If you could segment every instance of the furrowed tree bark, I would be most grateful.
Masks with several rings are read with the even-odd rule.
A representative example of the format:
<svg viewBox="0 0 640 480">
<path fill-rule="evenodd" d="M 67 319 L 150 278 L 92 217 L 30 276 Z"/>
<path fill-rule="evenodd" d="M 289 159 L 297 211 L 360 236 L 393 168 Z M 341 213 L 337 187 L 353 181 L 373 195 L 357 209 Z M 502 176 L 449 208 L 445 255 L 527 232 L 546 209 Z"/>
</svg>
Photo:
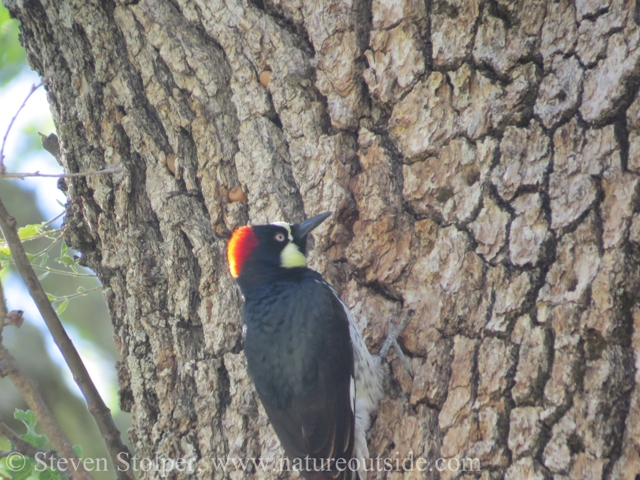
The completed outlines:
<svg viewBox="0 0 640 480">
<path fill-rule="evenodd" d="M 282 219 L 294 222 L 329 209 L 337 213 L 317 231 L 310 263 L 338 288 L 374 350 L 381 346 L 389 326 L 408 307 L 416 312 L 400 339 L 414 369 L 412 379 L 397 359 L 391 361 L 391 381 L 370 437 L 371 456 L 403 459 L 411 453 L 430 462 L 426 472 L 372 474 L 372 478 L 635 478 L 640 472 L 640 353 L 640 208 L 638 195 L 640 176 L 640 29 L 633 1 L 465 1 L 371 0 L 300 2 L 294 0 L 214 1 L 3 1 L 22 24 L 22 37 L 31 65 L 49 81 L 46 85 L 68 173 L 122 165 L 125 173 L 65 180 L 70 241 L 103 281 L 122 360 L 118 366 L 122 408 L 133 413 L 131 439 L 138 457 L 165 456 L 192 460 L 200 471 L 182 476 L 226 478 L 212 468 L 211 457 L 280 457 L 281 451 L 246 375 L 242 346 L 239 294 L 226 270 L 225 244 L 233 227 Z M 231 478 L 274 478 L 274 472 L 235 472 Z M 481 472 L 462 471 L 463 459 L 479 459 Z M 249 201 L 230 202 L 228 193 L 239 186 Z M 439 473 L 434 462 L 441 457 L 450 468 Z"/>
</svg>

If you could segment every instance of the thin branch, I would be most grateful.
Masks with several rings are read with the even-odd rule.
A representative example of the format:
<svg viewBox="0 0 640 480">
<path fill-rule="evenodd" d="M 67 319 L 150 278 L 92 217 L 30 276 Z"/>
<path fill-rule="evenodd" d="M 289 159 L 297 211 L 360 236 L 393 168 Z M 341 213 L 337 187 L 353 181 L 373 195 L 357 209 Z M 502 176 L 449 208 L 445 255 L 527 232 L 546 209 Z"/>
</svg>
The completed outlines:
<svg viewBox="0 0 640 480">
<path fill-rule="evenodd" d="M 62 228 L 57 231 L 61 231 L 60 235 L 57 236 L 51 239 L 53 240 L 48 246 L 44 248 L 39 252 L 35 254 L 32 255 L 34 259 L 39 257 L 51 250 L 61 239 L 62 241 L 63 235 L 62 233 L 65 229 L 64 225 Z"/>
<path fill-rule="evenodd" d="M 0 280 L 0 340 L 1 342 L 3 328 L 5 325 L 5 320 L 8 314 L 8 311 L 6 305 L 6 300 L 4 296 L 3 286 Z"/>
<path fill-rule="evenodd" d="M 63 227 L 59 229 L 57 229 L 47 230 L 34 236 L 22 239 L 22 242 L 26 242 L 43 238 L 52 238 L 51 235 L 55 233 L 62 232 L 64 227 Z"/>
<path fill-rule="evenodd" d="M 59 349 L 87 403 L 89 411 L 94 418 L 108 449 L 112 462 L 116 468 L 118 479 L 122 480 L 126 479 L 135 480 L 133 472 L 123 463 L 119 459 L 119 454 L 124 453 L 130 456 L 129 450 L 123 442 L 119 431 L 108 408 L 101 397 L 86 368 L 41 285 L 27 257 L 17 233 L 16 220 L 9 214 L 0 198 L 0 224 L 5 240 L 11 251 L 15 265 Z"/>
<path fill-rule="evenodd" d="M 57 423 L 52 413 L 40 395 L 32 381 L 22 373 L 13 357 L 4 346 L 0 344 L 0 376 L 8 376 L 27 403 L 29 407 L 34 413 L 46 435 L 63 457 L 67 458 L 72 466 L 77 465 L 77 469 L 72 473 L 72 479 L 87 480 L 92 480 L 92 478 L 84 469 L 71 443 Z"/>
<path fill-rule="evenodd" d="M 38 269 L 50 273 L 58 275 L 68 276 L 75 277 L 87 277 L 96 278 L 96 275 L 92 274 L 88 274 L 78 273 L 61 270 L 36 265 L 32 265 L 32 268 Z M 12 262 L 6 262 L 9 263 L 16 263 Z"/>
<path fill-rule="evenodd" d="M 41 459 L 48 461 L 51 459 L 59 459 L 55 452 L 38 449 L 18 436 L 4 421 L 0 415 L 0 433 L 10 441 L 15 447 L 15 448 L 9 451 L 2 452 L 0 456 L 7 456 L 14 452 L 18 452 L 27 456 L 35 458 L 39 454 Z M 65 472 L 61 472 L 60 473 L 65 474 Z"/>
<path fill-rule="evenodd" d="M 20 438 L 4 421 L 0 414 L 0 433 L 9 440 L 18 452 L 27 456 L 34 457 L 39 453 L 43 454 L 43 458 L 47 460 L 58 457 L 54 452 L 41 450 Z M 2 338 L 1 333 L 4 326 L 12 325 L 19 329 L 22 323 L 22 311 L 12 311 L 7 313 L 8 310 L 4 296 L 2 283 L 0 280 L 0 321 L 0 350 L 0 365 L 5 360 L 4 355 L 5 349 L 1 342 Z M 13 450 L 6 452 L 2 452 L 9 455 L 15 451 Z M 68 478 L 67 472 L 60 472 L 66 477 Z M 5 324 L 5 316 L 7 321 Z"/>
<path fill-rule="evenodd" d="M 0 174 L 4 174 L 6 170 L 4 164 L 4 151 L 6 143 L 7 138 L 16 119 L 21 111 L 24 107 L 30 97 L 43 83 L 42 82 L 37 85 L 32 85 L 31 90 L 25 98 L 23 102 L 11 120 L 3 139 L 1 148 L 0 149 Z"/>
<path fill-rule="evenodd" d="M 118 173 L 125 171 L 123 167 L 119 165 L 113 165 L 104 169 L 85 172 L 56 174 L 43 174 L 38 171 L 30 173 L 0 173 L 0 178 L 15 178 L 24 179 L 28 177 L 39 177 L 62 178 L 82 177 Z"/>
<path fill-rule="evenodd" d="M 85 295 L 93 292 L 102 289 L 101 285 L 81 292 L 76 292 L 72 294 L 66 295 L 62 295 L 58 297 L 54 297 L 57 299 L 70 299 L 76 297 Z"/>
<path fill-rule="evenodd" d="M 63 210 L 62 212 L 50 220 L 44 223 L 43 222 L 43 226 L 47 226 L 51 224 L 64 215 L 66 212 Z M 64 228 L 63 226 L 61 229 Z"/>
</svg>

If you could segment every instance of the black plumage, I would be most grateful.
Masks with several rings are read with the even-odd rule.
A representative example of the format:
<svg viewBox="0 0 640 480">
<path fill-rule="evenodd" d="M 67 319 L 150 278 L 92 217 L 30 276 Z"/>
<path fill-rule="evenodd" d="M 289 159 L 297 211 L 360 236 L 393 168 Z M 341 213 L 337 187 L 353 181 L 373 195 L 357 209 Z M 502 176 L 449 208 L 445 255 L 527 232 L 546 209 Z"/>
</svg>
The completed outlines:
<svg viewBox="0 0 640 480">
<path fill-rule="evenodd" d="M 353 379 L 354 361 L 347 315 L 339 299 L 318 273 L 304 266 L 282 267 L 282 251 L 292 241 L 302 254 L 306 253 L 306 238 L 310 225 L 294 225 L 289 229 L 279 225 L 251 226 L 258 241 L 243 261 L 236 280 L 244 296 L 243 321 L 246 327 L 244 348 L 250 375 L 265 409 L 286 453 L 294 466 L 310 466 L 310 471 L 302 472 L 306 479 L 351 479 L 351 472 L 343 468 L 338 469 L 335 464 L 345 466 L 352 456 L 354 445 L 354 390 Z"/>
<path fill-rule="evenodd" d="M 353 355 L 350 343 L 348 320 L 345 314 L 334 315 L 343 308 L 324 284 L 317 281 L 318 274 L 307 268 L 296 268 L 287 279 L 270 283 L 246 296 L 243 320 L 246 326 L 245 347 L 249 373 L 281 443 L 290 458 L 350 459 L 353 446 L 353 413 L 350 395 L 351 379 L 353 375 Z"/>
</svg>

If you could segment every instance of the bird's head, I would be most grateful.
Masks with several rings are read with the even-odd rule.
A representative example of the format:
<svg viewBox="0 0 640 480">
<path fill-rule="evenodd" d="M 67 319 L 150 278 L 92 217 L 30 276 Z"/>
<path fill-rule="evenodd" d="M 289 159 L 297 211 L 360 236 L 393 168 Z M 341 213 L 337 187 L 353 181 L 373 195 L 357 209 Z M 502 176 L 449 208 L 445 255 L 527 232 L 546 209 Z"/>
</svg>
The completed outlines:
<svg viewBox="0 0 640 480">
<path fill-rule="evenodd" d="M 233 233 L 228 245 L 227 253 L 230 272 L 242 289 L 252 283 L 276 276 L 280 273 L 286 273 L 286 269 L 306 266 L 306 250 L 308 234 L 323 222 L 333 212 L 325 212 L 296 224 L 290 224 L 283 222 L 278 222 L 267 225 L 254 225 L 237 228 Z"/>
</svg>

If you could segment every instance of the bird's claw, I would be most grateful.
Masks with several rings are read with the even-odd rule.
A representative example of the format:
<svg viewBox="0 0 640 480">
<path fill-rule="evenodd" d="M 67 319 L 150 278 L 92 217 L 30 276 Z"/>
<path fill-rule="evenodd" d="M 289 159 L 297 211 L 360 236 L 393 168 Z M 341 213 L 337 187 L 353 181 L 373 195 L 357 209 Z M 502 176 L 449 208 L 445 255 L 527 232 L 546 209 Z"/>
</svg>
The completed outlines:
<svg viewBox="0 0 640 480">
<path fill-rule="evenodd" d="M 411 318 L 414 315 L 415 311 L 409 308 L 405 313 L 401 320 L 397 326 L 391 325 L 389 331 L 387 338 L 381 349 L 379 354 L 381 358 L 385 359 L 391 346 L 394 346 L 398 357 L 411 377 L 413 378 L 412 370 L 408 360 L 404 354 L 400 346 L 397 341 L 397 338 L 404 329 Z"/>
</svg>

